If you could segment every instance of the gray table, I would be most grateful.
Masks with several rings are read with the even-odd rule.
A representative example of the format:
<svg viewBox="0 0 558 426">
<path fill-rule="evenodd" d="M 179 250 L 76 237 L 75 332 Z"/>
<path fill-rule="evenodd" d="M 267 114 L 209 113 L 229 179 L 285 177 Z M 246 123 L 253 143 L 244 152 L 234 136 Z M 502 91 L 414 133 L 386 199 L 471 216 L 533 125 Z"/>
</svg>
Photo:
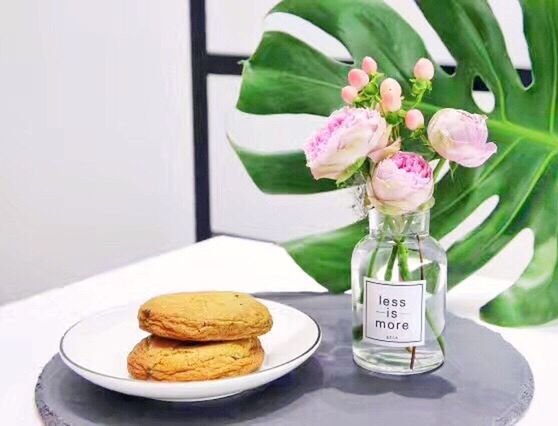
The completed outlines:
<svg viewBox="0 0 558 426">
<path fill-rule="evenodd" d="M 86 381 L 68 369 L 57 355 L 45 367 L 36 386 L 36 400 L 42 419 L 49 425 L 220 425 L 224 424 L 307 425 L 424 425 L 513 425 L 526 410 L 532 398 L 534 387 L 531 371 L 523 356 L 497 334 L 468 320 L 448 316 L 446 335 L 448 345 L 447 362 L 432 374 L 391 378 L 372 376 L 352 362 L 351 339 L 350 298 L 344 295 L 325 295 L 305 293 L 273 294 L 264 297 L 294 306 L 312 315 L 323 329 L 323 341 L 317 353 L 297 370 L 264 387 L 225 399 L 199 403 L 168 403 L 127 396 L 103 389 Z"/>
</svg>

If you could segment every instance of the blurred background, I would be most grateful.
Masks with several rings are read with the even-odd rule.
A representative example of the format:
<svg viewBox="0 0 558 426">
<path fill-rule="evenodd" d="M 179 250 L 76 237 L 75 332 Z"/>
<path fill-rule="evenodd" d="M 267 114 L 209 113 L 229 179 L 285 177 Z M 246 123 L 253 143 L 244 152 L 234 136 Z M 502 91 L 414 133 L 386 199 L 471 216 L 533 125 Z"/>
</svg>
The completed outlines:
<svg viewBox="0 0 558 426">
<path fill-rule="evenodd" d="M 264 29 L 286 31 L 339 60 L 352 60 L 342 45 L 327 34 L 296 17 L 280 14 L 265 15 L 277 0 L 167 0 L 159 2 L 143 0 L 55 0 L 0 0 L 0 304 L 62 285 L 219 234 L 280 241 L 348 224 L 355 218 L 350 191 L 305 196 L 264 195 L 253 184 L 226 140 L 226 129 L 237 142 L 262 150 L 299 149 L 306 135 L 320 122 L 320 118 L 304 116 L 247 117 L 233 111 L 240 85 L 240 60 L 247 57 L 256 47 Z M 521 75 L 528 79 L 530 64 L 522 29 L 522 18 L 518 0 L 493 0 L 489 1 L 502 28 L 511 59 Z M 532 234 L 526 229 L 478 273 L 508 279 L 517 277 L 529 261 L 532 250 Z M 387 0 L 389 4 L 405 18 L 423 38 L 433 58 L 443 65 L 452 66 L 455 61 L 421 14 L 413 0 Z M 466 223 L 442 241 L 447 246 L 484 219 L 498 201 L 490 198 Z M 475 99 L 486 112 L 493 108 L 493 96 L 479 84 Z"/>
</svg>

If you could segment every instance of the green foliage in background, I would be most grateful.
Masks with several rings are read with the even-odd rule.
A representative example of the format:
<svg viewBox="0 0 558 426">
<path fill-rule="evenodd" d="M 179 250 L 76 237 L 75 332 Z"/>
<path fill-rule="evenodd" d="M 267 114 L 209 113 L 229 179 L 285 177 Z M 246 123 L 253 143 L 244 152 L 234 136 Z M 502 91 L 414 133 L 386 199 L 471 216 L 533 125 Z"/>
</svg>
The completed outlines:
<svg viewBox="0 0 558 426">
<path fill-rule="evenodd" d="M 530 228 L 535 236 L 534 257 L 515 285 L 482 308 L 481 314 L 487 321 L 506 326 L 516 326 L 543 323 L 558 317 L 558 138 L 557 130 L 558 76 L 558 2 L 550 0 L 523 0 L 524 28 L 532 64 L 533 82 L 527 89 L 523 86 L 509 58 L 500 28 L 486 0 L 422 0 L 418 4 L 426 18 L 437 32 L 457 62 L 456 74 L 450 76 L 437 66 L 433 92 L 425 99 L 421 109 L 430 114 L 443 107 L 454 107 L 480 113 L 471 95 L 474 78 L 480 77 L 495 95 L 495 108 L 489 115 L 490 139 L 498 143 L 499 151 L 484 167 L 477 169 L 459 168 L 452 181 L 447 174 L 437 188 L 432 216 L 432 234 L 439 239 L 452 231 L 482 203 L 494 194 L 500 198 L 497 207 L 480 226 L 448 250 L 450 272 L 449 283 L 451 288 L 483 266 L 523 229 Z M 340 90 L 345 84 L 349 66 L 326 56 L 298 39 L 281 32 L 266 32 L 254 55 L 244 63 L 242 87 L 237 107 L 246 113 L 259 114 L 305 113 L 325 116 L 341 106 Z M 381 0 L 284 0 L 271 11 L 293 14 L 312 23 L 340 41 L 357 61 L 368 54 L 376 59 L 381 71 L 397 79 L 407 93 L 414 62 L 421 57 L 429 57 L 421 38 L 396 12 Z M 331 291 L 341 292 L 350 287 L 349 261 L 353 246 L 366 233 L 366 224 L 360 222 L 335 231 L 285 243 L 286 249 L 301 267 Z M 248 172 L 261 190 L 270 193 L 294 193 L 303 194 L 334 190 L 334 182 L 314 181 L 306 167 L 302 151 L 272 154 L 252 152 L 234 145 Z"/>
</svg>

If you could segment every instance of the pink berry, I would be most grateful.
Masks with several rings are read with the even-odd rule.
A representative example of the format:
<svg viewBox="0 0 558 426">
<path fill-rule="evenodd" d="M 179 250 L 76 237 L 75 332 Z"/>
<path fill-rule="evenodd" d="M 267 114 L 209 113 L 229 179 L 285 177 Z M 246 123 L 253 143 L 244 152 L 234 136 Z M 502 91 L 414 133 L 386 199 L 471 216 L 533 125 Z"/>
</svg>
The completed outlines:
<svg viewBox="0 0 558 426">
<path fill-rule="evenodd" d="M 413 72 L 416 79 L 420 80 L 424 80 L 428 81 L 433 79 L 434 73 L 434 65 L 429 59 L 425 58 L 420 58 L 415 64 Z"/>
<path fill-rule="evenodd" d="M 351 69 L 348 75 L 348 83 L 358 91 L 362 90 L 369 82 L 369 76 L 363 70 L 359 69 Z"/>
<path fill-rule="evenodd" d="M 393 95 L 395 97 L 401 97 L 402 91 L 402 89 L 399 83 L 395 79 L 391 78 L 387 78 L 381 83 L 380 88 L 380 92 L 382 99 L 387 94 Z"/>
<path fill-rule="evenodd" d="M 391 93 L 387 93 L 384 95 L 382 95 L 381 103 L 382 107 L 385 111 L 391 112 L 395 112 L 400 110 L 402 105 L 402 101 L 400 96 L 397 96 Z"/>
<path fill-rule="evenodd" d="M 424 126 L 424 117 L 421 111 L 417 109 L 411 109 L 406 113 L 405 118 L 405 124 L 408 129 L 412 131 L 416 130 Z"/>
<path fill-rule="evenodd" d="M 377 71 L 378 67 L 376 61 L 372 58 L 368 56 L 367 56 L 363 58 L 362 63 L 362 70 L 366 73 L 370 75 L 371 74 L 375 74 Z"/>
<path fill-rule="evenodd" d="M 342 88 L 341 92 L 341 96 L 345 103 L 350 104 L 348 105 L 352 104 L 358 95 L 358 90 L 355 88 L 351 86 L 346 86 Z"/>
</svg>

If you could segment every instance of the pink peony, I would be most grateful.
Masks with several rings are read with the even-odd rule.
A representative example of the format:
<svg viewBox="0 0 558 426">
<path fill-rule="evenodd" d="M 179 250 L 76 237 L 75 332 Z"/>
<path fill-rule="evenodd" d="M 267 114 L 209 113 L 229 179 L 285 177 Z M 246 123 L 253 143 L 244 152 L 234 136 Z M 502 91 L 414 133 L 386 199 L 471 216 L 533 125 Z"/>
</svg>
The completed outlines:
<svg viewBox="0 0 558 426">
<path fill-rule="evenodd" d="M 429 140 L 435 151 L 442 157 L 465 167 L 478 167 L 485 163 L 497 150 L 497 146 L 492 142 L 487 142 L 488 134 L 485 116 L 471 113 L 465 111 L 447 108 L 439 111 L 433 116 L 429 123 L 427 131 Z"/>
<path fill-rule="evenodd" d="M 400 151 L 401 147 L 401 138 L 399 138 L 393 142 L 389 145 L 382 149 L 379 149 L 370 153 L 369 157 L 374 163 L 378 163 L 386 158 L 391 156 Z M 390 126 L 388 132 L 389 134 L 391 126 Z"/>
<path fill-rule="evenodd" d="M 367 184 L 367 192 L 371 204 L 387 213 L 394 214 L 402 214 L 415 211 L 422 205 L 431 200 L 434 187 L 433 173 L 431 167 L 420 155 L 409 152 L 400 152 L 382 161 L 374 168 L 371 178 Z"/>
<path fill-rule="evenodd" d="M 385 148 L 388 142 L 388 126 L 384 118 L 376 111 L 363 108 L 356 108 L 346 107 L 332 113 L 325 126 L 320 129 L 305 142 L 304 149 L 307 161 L 307 165 L 315 179 L 327 178 L 336 180 L 342 177 L 345 171 L 351 166 L 364 159 L 373 152 Z"/>
</svg>

